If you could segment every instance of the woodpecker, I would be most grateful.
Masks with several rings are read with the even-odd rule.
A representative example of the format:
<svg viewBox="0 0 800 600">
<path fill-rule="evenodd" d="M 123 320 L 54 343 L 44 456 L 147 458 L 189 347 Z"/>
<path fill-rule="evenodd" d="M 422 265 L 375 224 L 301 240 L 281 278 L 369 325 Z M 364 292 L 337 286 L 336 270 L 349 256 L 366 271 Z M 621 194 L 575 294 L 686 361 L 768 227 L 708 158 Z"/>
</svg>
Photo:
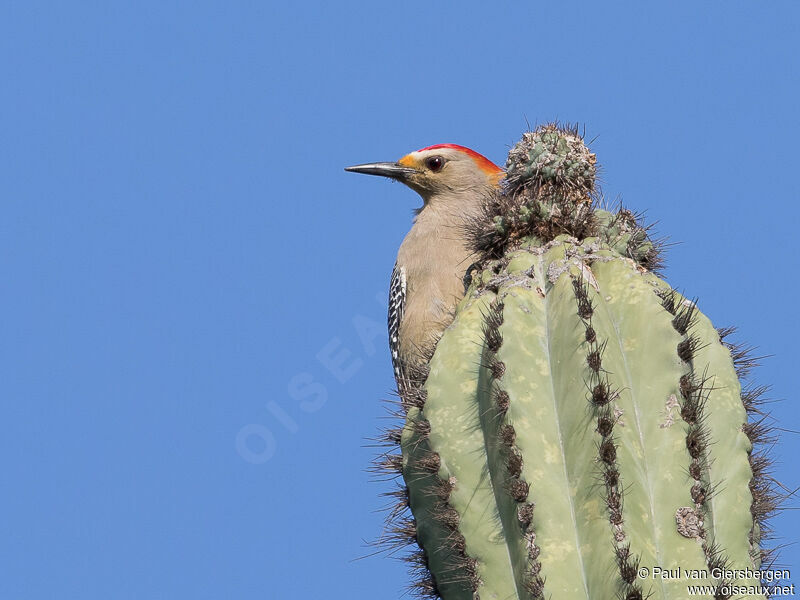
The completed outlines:
<svg viewBox="0 0 800 600">
<path fill-rule="evenodd" d="M 421 149 L 406 155 L 396 162 L 369 163 L 347 167 L 346 171 L 387 177 L 402 182 L 420 195 L 424 205 L 415 211 L 413 225 L 400 246 L 390 282 L 388 317 L 389 342 L 395 377 L 402 390 L 407 368 L 423 364 L 444 330 L 452 320 L 455 307 L 464 294 L 464 278 L 467 270 L 477 258 L 466 238 L 465 225 L 468 220 L 478 217 L 486 200 L 497 188 L 504 173 L 502 169 L 480 154 L 466 147 L 454 144 L 440 144 Z"/>
</svg>

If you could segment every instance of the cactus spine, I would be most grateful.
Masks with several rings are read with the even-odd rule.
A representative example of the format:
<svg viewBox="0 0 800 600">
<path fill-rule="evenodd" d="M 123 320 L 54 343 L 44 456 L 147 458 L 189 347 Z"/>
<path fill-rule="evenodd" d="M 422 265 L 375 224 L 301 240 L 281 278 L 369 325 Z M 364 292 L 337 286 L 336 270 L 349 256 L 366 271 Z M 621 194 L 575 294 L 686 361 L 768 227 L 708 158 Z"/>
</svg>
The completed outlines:
<svg viewBox="0 0 800 600">
<path fill-rule="evenodd" d="M 398 544 L 408 540 L 420 545 L 410 559 L 417 576 L 414 586 L 419 595 L 448 599 L 686 598 L 688 580 L 638 577 L 640 567 L 712 572 L 714 568 L 757 569 L 764 559 L 761 544 L 766 518 L 775 507 L 776 495 L 768 484 L 766 460 L 752 448 L 767 438 L 762 419 L 747 417 L 758 412 L 758 390 L 742 389 L 739 382 L 752 361 L 739 347 L 732 346 L 701 312 L 654 273 L 659 264 L 658 245 L 624 208 L 614 213 L 595 208 L 595 160 L 575 130 L 549 125 L 529 133 L 510 151 L 505 188 L 470 227 L 473 241 L 483 258 L 452 323 L 439 342 L 425 372 L 412 374 L 400 389 L 406 424 L 387 438 L 401 444 L 402 456 L 384 461 L 402 473 L 404 485 L 396 494 L 413 515 L 396 521 L 387 537 Z M 725 597 L 724 584 L 759 585 L 758 580 L 728 582 L 712 578 L 703 582 L 719 586 L 716 597 Z"/>
</svg>

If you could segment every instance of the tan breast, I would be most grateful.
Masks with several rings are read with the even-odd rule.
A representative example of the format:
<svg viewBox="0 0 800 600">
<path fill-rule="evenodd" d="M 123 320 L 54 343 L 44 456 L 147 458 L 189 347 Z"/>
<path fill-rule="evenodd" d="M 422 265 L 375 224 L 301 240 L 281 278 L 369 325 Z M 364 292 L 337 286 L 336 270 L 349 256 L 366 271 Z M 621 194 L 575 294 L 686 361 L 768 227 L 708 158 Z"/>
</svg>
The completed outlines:
<svg viewBox="0 0 800 600">
<path fill-rule="evenodd" d="M 407 288 L 405 306 L 400 328 L 400 353 L 405 361 L 417 359 L 425 355 L 425 350 L 433 347 L 452 320 L 455 307 L 464 294 L 463 276 L 476 257 L 467 247 L 463 233 L 464 214 L 446 214 L 429 205 L 417 217 L 414 225 L 405 238 L 398 252 L 397 264 L 405 269 Z"/>
</svg>

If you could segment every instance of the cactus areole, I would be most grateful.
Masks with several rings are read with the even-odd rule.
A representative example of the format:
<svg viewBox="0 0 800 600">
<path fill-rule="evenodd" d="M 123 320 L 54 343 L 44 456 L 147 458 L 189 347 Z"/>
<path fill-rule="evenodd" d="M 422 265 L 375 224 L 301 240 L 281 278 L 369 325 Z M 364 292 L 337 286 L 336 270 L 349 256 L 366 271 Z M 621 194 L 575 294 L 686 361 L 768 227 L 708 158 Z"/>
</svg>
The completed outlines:
<svg viewBox="0 0 800 600">
<path fill-rule="evenodd" d="M 547 125 L 525 135 L 509 154 L 502 190 L 469 227 L 470 238 L 483 259 L 471 272 L 467 292 L 424 369 L 410 375 L 398 385 L 405 421 L 401 429 L 387 431 L 386 440 L 400 446 L 400 453 L 383 455 L 381 465 L 403 477 L 383 541 L 394 547 L 411 544 L 412 591 L 421 596 L 452 600 L 686 598 L 692 582 L 716 586 L 716 597 L 764 598 L 763 592 L 730 594 L 730 585 L 759 587 L 759 575 L 729 580 L 722 571 L 767 568 L 767 553 L 762 547 L 767 519 L 779 499 L 766 472 L 769 464 L 755 446 L 769 438 L 758 403 L 761 390 L 739 383 L 753 362 L 744 349 L 725 340 L 731 329 L 719 330 L 687 299 L 658 277 L 659 247 L 633 213 L 621 208 L 612 212 L 597 208 L 595 158 L 575 129 Z M 669 570 L 678 577 L 656 577 L 654 569 Z M 691 571 L 707 579 L 688 581 Z"/>
</svg>

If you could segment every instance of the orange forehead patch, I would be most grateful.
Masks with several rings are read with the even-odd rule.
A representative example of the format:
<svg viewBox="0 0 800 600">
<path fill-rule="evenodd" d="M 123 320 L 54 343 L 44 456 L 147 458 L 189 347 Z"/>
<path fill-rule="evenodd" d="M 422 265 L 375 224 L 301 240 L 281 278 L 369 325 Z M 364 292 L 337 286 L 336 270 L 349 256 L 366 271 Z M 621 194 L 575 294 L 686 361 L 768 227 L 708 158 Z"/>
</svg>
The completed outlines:
<svg viewBox="0 0 800 600">
<path fill-rule="evenodd" d="M 417 162 L 410 154 L 401 158 L 397 163 L 403 166 L 413 168 L 417 166 Z"/>
</svg>

